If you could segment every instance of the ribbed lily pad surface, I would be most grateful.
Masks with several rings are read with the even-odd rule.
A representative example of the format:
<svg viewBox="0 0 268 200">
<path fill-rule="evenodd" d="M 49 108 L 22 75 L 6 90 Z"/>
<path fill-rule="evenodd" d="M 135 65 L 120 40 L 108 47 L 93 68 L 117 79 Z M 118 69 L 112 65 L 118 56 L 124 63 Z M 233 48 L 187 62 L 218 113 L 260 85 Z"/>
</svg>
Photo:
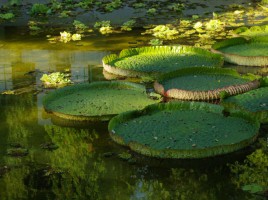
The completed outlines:
<svg viewBox="0 0 268 200">
<path fill-rule="evenodd" d="M 223 65 L 223 59 L 220 55 L 214 54 L 206 50 L 199 48 L 187 46 L 156 46 L 152 47 L 147 47 L 128 49 L 122 50 L 119 55 L 113 54 L 103 57 L 103 66 L 106 71 L 115 74 L 119 75 L 132 77 L 147 76 L 154 76 L 159 74 L 173 71 L 178 69 L 190 67 L 219 67 Z"/>
<path fill-rule="evenodd" d="M 211 68 L 197 67 L 195 68 L 190 68 L 179 70 L 169 73 L 163 75 L 159 77 L 157 81 L 155 81 L 154 86 L 156 92 L 164 96 L 184 100 L 210 100 L 217 99 L 221 98 L 224 94 L 231 95 L 235 95 L 241 93 L 246 92 L 252 89 L 258 88 L 260 84 L 256 76 L 242 76 L 234 70 L 230 69 L 216 68 Z"/>
<path fill-rule="evenodd" d="M 240 38 L 242 37 L 228 39 L 214 44 L 212 47 L 212 51 L 223 55 L 225 59 L 225 61 L 236 64 L 240 65 L 251 66 L 267 66 L 268 64 L 268 37 L 266 36 L 258 36 L 260 37 L 255 37 L 248 40 L 244 38 Z"/>
<path fill-rule="evenodd" d="M 197 158 L 208 157 L 232 152 L 248 145 L 256 139 L 259 127 L 259 123 L 253 120 L 247 115 L 242 113 L 236 112 L 227 116 L 224 115 L 222 106 L 199 102 L 171 102 L 166 104 L 161 103 L 148 106 L 144 109 L 140 111 L 132 111 L 120 114 L 109 121 L 109 129 L 110 135 L 114 141 L 122 145 L 129 146 L 132 150 L 145 155 L 162 158 Z"/>
<path fill-rule="evenodd" d="M 244 93 L 233 97 L 228 97 L 221 103 L 225 106 L 230 109 L 237 108 L 241 109 L 246 112 L 251 114 L 256 117 L 256 119 L 260 120 L 261 122 L 266 123 L 268 122 L 268 87 L 261 87 L 261 88 Z"/>
<path fill-rule="evenodd" d="M 128 111 L 130 110 L 141 109 L 150 104 L 155 103 L 160 100 L 154 100 L 148 97 L 144 86 L 137 84 L 126 82 L 122 82 L 116 81 L 110 82 L 97 82 L 89 84 L 82 84 L 66 87 L 55 91 L 50 93 L 45 97 L 43 102 L 45 110 L 54 114 L 60 117 L 73 120 L 109 120 L 113 116 L 122 112 Z"/>
</svg>

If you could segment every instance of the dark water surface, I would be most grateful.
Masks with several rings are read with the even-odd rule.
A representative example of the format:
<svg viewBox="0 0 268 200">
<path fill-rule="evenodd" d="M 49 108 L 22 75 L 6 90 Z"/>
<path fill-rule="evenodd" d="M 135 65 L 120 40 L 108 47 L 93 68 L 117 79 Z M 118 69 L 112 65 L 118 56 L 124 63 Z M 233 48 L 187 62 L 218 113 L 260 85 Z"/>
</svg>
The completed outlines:
<svg viewBox="0 0 268 200">
<path fill-rule="evenodd" d="M 71 70 L 71 77 L 73 82 L 91 82 L 105 80 L 102 69 L 101 62 L 102 57 L 110 53 L 125 48 L 144 45 L 146 39 L 135 33 L 113 36 L 95 36 L 84 39 L 80 42 L 50 44 L 45 37 L 24 37 L 17 28 L 7 27 L 1 30 L 0 51 L 0 91 L 15 90 L 19 95 L 0 95 L 0 200 L 35 199 L 123 199 L 162 199 L 211 200 L 216 199 L 223 200 L 261 199 L 261 197 L 252 195 L 237 188 L 231 181 L 232 176 L 226 163 L 232 163 L 236 160 L 242 160 L 251 152 L 250 148 L 229 155 L 208 159 L 190 160 L 161 160 L 145 157 L 132 153 L 128 149 L 115 144 L 109 137 L 107 129 L 107 123 L 85 124 L 76 124 L 53 118 L 44 112 L 42 105 L 42 98 L 49 89 L 43 89 L 40 78 L 44 72 Z M 21 152 L 20 155 L 9 155 L 13 149 Z M 131 159 L 123 159 L 126 152 L 132 155 Z M 240 71 L 248 72 L 252 69 L 240 67 Z"/>
</svg>

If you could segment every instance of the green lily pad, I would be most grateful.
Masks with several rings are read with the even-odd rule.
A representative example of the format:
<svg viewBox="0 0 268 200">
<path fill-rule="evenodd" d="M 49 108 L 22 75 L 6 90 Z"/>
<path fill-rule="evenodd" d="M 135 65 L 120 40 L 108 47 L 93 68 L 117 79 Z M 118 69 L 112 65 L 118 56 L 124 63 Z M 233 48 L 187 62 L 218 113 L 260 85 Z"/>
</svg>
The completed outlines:
<svg viewBox="0 0 268 200">
<path fill-rule="evenodd" d="M 266 36 L 258 36 L 260 37 L 256 37 L 249 39 L 247 39 L 240 37 L 228 39 L 214 44 L 213 46 L 212 44 L 212 51 L 216 53 L 222 54 L 224 57 L 225 61 L 236 64 L 240 65 L 251 66 L 259 66 L 263 67 L 268 66 L 268 37 Z"/>
<path fill-rule="evenodd" d="M 237 33 L 242 36 L 254 37 L 259 36 L 268 36 L 268 25 L 264 25 L 262 26 L 253 26 L 249 28 L 247 27 L 241 27 L 235 30 L 235 33 Z"/>
<path fill-rule="evenodd" d="M 255 90 L 252 90 L 243 94 L 227 98 L 222 101 L 222 105 L 226 107 L 229 110 L 234 109 L 234 108 L 243 110 L 243 111 L 248 113 L 255 117 L 257 119 L 264 123 L 268 123 L 268 87 L 262 87 Z"/>
<path fill-rule="evenodd" d="M 179 69 L 190 67 L 219 67 L 223 65 L 223 59 L 220 55 L 212 53 L 206 50 L 199 48 L 187 46 L 153 46 L 151 47 L 147 47 L 128 49 L 122 50 L 119 55 L 113 54 L 104 57 L 102 61 L 103 61 L 103 67 L 107 72 L 119 75 L 131 77 L 151 76 L 155 76 L 161 74 L 173 71 Z"/>
<path fill-rule="evenodd" d="M 54 114 L 59 117 L 72 120 L 82 120 L 80 121 L 89 120 L 103 120 L 101 121 L 109 120 L 113 116 L 126 111 L 138 109 L 141 109 L 150 104 L 160 101 L 160 99 L 155 99 L 150 98 L 146 93 L 145 87 L 141 85 L 127 82 L 114 81 L 108 82 L 102 81 L 104 82 L 97 82 L 88 84 L 80 84 L 59 89 L 52 92 L 45 96 L 43 102 L 45 110 Z"/>
<path fill-rule="evenodd" d="M 167 103 L 160 103 L 148 106 L 142 110 L 138 111 L 131 111 L 119 114 L 110 120 L 108 128 L 112 139 L 116 142 L 122 145 L 128 146 L 134 151 L 149 156 L 163 158 L 198 158 L 214 156 L 229 153 L 245 147 L 255 141 L 259 128 L 259 123 L 252 119 L 251 116 L 238 111 L 229 114 L 228 116 L 223 113 L 223 106 L 210 104 L 202 102 L 171 102 Z"/>
<path fill-rule="evenodd" d="M 225 92 L 228 96 L 246 92 L 252 89 L 258 88 L 260 84 L 259 80 L 257 80 L 257 76 L 247 77 L 249 76 L 242 76 L 234 70 L 230 69 L 216 68 L 211 68 L 198 67 L 194 68 L 188 68 L 180 70 L 165 74 L 160 77 L 155 81 L 154 86 L 156 92 L 166 97 L 179 99 L 184 100 L 207 100 L 220 99 Z"/>
</svg>

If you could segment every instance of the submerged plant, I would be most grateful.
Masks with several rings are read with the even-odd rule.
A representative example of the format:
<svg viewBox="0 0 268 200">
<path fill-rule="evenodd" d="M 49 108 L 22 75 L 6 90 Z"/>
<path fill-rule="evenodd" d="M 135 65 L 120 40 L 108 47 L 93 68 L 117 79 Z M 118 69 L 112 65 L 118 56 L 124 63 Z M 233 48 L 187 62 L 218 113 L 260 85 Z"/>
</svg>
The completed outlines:
<svg viewBox="0 0 268 200">
<path fill-rule="evenodd" d="M 60 87 L 70 84 L 71 82 L 70 78 L 65 74 L 63 73 L 57 72 L 53 72 L 55 73 L 47 74 L 43 74 L 43 75 L 40 79 L 44 84 L 47 87 Z"/>
</svg>

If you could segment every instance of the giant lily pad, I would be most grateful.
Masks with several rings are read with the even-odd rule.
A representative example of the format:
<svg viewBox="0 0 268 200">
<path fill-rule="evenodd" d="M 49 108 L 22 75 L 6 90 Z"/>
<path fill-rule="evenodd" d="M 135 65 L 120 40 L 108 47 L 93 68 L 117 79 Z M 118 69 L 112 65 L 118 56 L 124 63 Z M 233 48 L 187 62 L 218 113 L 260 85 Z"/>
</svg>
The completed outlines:
<svg viewBox="0 0 268 200">
<path fill-rule="evenodd" d="M 229 97 L 223 100 L 222 104 L 230 110 L 236 108 L 236 109 L 240 109 L 247 113 L 251 114 L 253 116 L 257 119 L 264 123 L 268 123 L 268 87 L 263 87 L 247 92 L 246 93 L 231 97 Z"/>
<path fill-rule="evenodd" d="M 268 65 L 268 37 L 266 36 L 262 36 L 258 37 L 255 37 L 250 39 L 246 39 L 241 37 L 233 38 L 229 39 L 216 43 L 212 46 L 212 50 L 213 52 L 222 54 L 224 57 L 225 61 L 236 64 L 240 65 L 251 66 L 261 66 L 263 67 Z"/>
<path fill-rule="evenodd" d="M 122 112 L 137 109 L 141 109 L 150 104 L 155 103 L 160 100 L 154 100 L 147 95 L 146 92 L 145 87 L 141 85 L 127 82 L 123 82 L 117 81 L 109 82 L 102 81 L 104 82 L 97 82 L 89 84 L 80 84 L 59 89 L 46 95 L 43 102 L 45 110 L 54 114 L 59 117 L 72 120 L 109 120 L 113 116 Z"/>
<path fill-rule="evenodd" d="M 109 125 L 109 130 L 111 138 L 116 142 L 122 145 L 128 146 L 134 151 L 149 156 L 164 158 L 198 158 L 214 156 L 229 153 L 245 147 L 255 141 L 259 128 L 259 123 L 252 119 L 250 115 L 247 115 L 238 111 L 231 113 L 228 115 L 223 114 L 223 107 L 218 105 L 210 104 L 202 102 L 170 102 L 168 103 L 160 103 L 148 106 L 142 110 L 138 111 L 131 111 L 119 114 L 110 120 Z"/>
<path fill-rule="evenodd" d="M 189 67 L 199 67 L 203 66 L 210 67 L 218 67 L 222 66 L 223 62 L 223 58 L 218 54 L 214 54 L 206 50 L 199 48 L 187 46 L 155 46 L 151 47 L 147 47 L 128 49 L 122 50 L 119 55 L 113 54 L 103 57 L 103 67 L 107 72 L 119 75 L 132 77 L 149 76 L 154 76 L 159 74 L 164 73 L 170 72 L 179 69 Z"/>
<path fill-rule="evenodd" d="M 235 30 L 235 34 L 236 33 L 242 36 L 254 37 L 259 36 L 268 36 L 268 25 L 263 25 L 261 26 L 254 26 L 247 28 L 249 27 L 241 27 Z"/>
<path fill-rule="evenodd" d="M 166 97 L 179 99 L 184 100 L 208 100 L 219 99 L 225 95 L 233 95 L 241 93 L 246 92 L 252 89 L 258 88 L 260 84 L 256 76 L 242 76 L 234 70 L 230 69 L 216 68 L 210 68 L 198 67 L 196 68 L 188 68 L 165 74 L 160 77 L 155 81 L 154 86 L 156 92 Z"/>
</svg>

